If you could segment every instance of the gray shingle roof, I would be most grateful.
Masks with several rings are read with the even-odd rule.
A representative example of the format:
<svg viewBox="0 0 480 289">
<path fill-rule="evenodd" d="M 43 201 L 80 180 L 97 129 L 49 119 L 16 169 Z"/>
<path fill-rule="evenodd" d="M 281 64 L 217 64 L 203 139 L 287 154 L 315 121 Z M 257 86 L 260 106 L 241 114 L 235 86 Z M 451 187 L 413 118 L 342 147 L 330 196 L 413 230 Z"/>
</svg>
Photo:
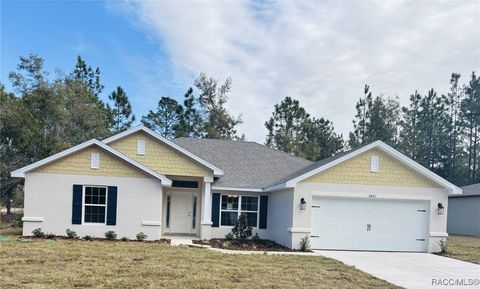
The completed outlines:
<svg viewBox="0 0 480 289">
<path fill-rule="evenodd" d="M 458 197 L 465 196 L 480 196 L 480 183 L 476 183 L 478 184 L 474 184 L 462 187 L 463 191 L 462 195 L 458 195 Z"/>
<path fill-rule="evenodd" d="M 265 146 L 254 142 L 207 139 L 179 138 L 172 141 L 176 144 L 189 151 L 208 162 L 218 167 L 224 171 L 224 175 L 219 178 L 214 184 L 217 186 L 252 188 L 264 188 L 281 182 L 282 179 L 313 164 L 312 162 Z"/>
</svg>

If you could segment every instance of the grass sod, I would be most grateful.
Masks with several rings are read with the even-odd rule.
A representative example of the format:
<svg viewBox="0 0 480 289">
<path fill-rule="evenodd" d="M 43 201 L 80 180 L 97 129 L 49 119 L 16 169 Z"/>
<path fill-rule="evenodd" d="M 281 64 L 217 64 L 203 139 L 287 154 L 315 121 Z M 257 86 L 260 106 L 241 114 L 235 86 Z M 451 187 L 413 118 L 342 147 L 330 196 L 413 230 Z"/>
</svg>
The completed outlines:
<svg viewBox="0 0 480 289">
<path fill-rule="evenodd" d="M 30 239 L 26 243 L 14 238 L 0 243 L 0 255 L 5 262 L 0 262 L 0 280 L 1 288 L 172 288 L 399 288 L 395 286 L 334 260 L 318 256 L 232 255 L 213 252 L 208 250 L 184 247 L 177 247 L 161 244 L 98 241 L 60 240 L 53 242 Z"/>
</svg>

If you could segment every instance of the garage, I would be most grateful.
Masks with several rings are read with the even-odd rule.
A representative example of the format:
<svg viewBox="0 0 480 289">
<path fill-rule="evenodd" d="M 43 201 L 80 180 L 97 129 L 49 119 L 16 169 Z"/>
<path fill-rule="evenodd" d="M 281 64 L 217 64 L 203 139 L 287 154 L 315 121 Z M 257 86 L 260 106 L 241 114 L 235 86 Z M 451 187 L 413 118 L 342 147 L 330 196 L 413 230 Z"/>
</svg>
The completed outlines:
<svg viewBox="0 0 480 289">
<path fill-rule="evenodd" d="M 428 202 L 416 200 L 394 200 L 365 198 L 361 199 L 349 198 L 319 197 L 313 197 L 312 208 L 312 218 L 311 247 L 315 249 L 338 250 L 360 250 L 383 251 L 403 251 L 422 252 L 427 251 Z"/>
</svg>

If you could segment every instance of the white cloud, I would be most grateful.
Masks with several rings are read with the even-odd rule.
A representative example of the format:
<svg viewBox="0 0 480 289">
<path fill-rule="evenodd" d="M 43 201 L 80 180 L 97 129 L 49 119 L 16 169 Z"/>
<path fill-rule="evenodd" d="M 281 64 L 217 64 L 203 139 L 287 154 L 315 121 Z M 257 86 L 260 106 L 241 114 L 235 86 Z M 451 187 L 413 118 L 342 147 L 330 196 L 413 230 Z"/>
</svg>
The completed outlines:
<svg viewBox="0 0 480 289">
<path fill-rule="evenodd" d="M 362 93 L 364 84 L 369 84 L 375 94 L 398 95 L 403 105 L 407 103 L 409 95 L 415 90 L 425 93 L 431 86 L 442 92 L 447 92 L 450 73 L 461 72 L 465 82 L 473 70 L 480 68 L 480 2 L 402 2 L 396 1 L 378 2 L 187 2 L 142 1 L 124 3 L 114 8 L 127 14 L 130 20 L 136 25 L 145 28 L 149 35 L 157 38 L 167 50 L 174 70 L 173 77 L 180 79 L 203 72 L 222 79 L 230 75 L 233 79 L 233 88 L 228 106 L 233 114 L 242 114 L 244 122 L 239 131 L 246 133 L 248 139 L 263 142 L 266 132 L 262 124 L 269 118 L 274 105 L 288 95 L 299 99 L 308 112 L 317 117 L 325 117 L 333 121 L 337 130 L 346 136 L 350 130 L 356 100 Z"/>
</svg>

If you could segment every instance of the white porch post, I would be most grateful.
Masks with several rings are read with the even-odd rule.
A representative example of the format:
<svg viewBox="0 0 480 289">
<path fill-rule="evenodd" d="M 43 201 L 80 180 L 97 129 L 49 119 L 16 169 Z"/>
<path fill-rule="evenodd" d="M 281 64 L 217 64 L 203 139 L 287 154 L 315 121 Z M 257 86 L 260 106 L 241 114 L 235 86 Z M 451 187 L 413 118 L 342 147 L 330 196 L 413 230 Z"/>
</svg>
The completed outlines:
<svg viewBox="0 0 480 289">
<path fill-rule="evenodd" d="M 211 215 L 212 199 L 211 186 L 213 182 L 213 177 L 204 177 L 204 183 L 202 195 L 203 196 L 202 201 L 202 215 L 201 230 L 200 235 L 201 239 L 211 239 L 211 228 L 212 222 Z"/>
</svg>

